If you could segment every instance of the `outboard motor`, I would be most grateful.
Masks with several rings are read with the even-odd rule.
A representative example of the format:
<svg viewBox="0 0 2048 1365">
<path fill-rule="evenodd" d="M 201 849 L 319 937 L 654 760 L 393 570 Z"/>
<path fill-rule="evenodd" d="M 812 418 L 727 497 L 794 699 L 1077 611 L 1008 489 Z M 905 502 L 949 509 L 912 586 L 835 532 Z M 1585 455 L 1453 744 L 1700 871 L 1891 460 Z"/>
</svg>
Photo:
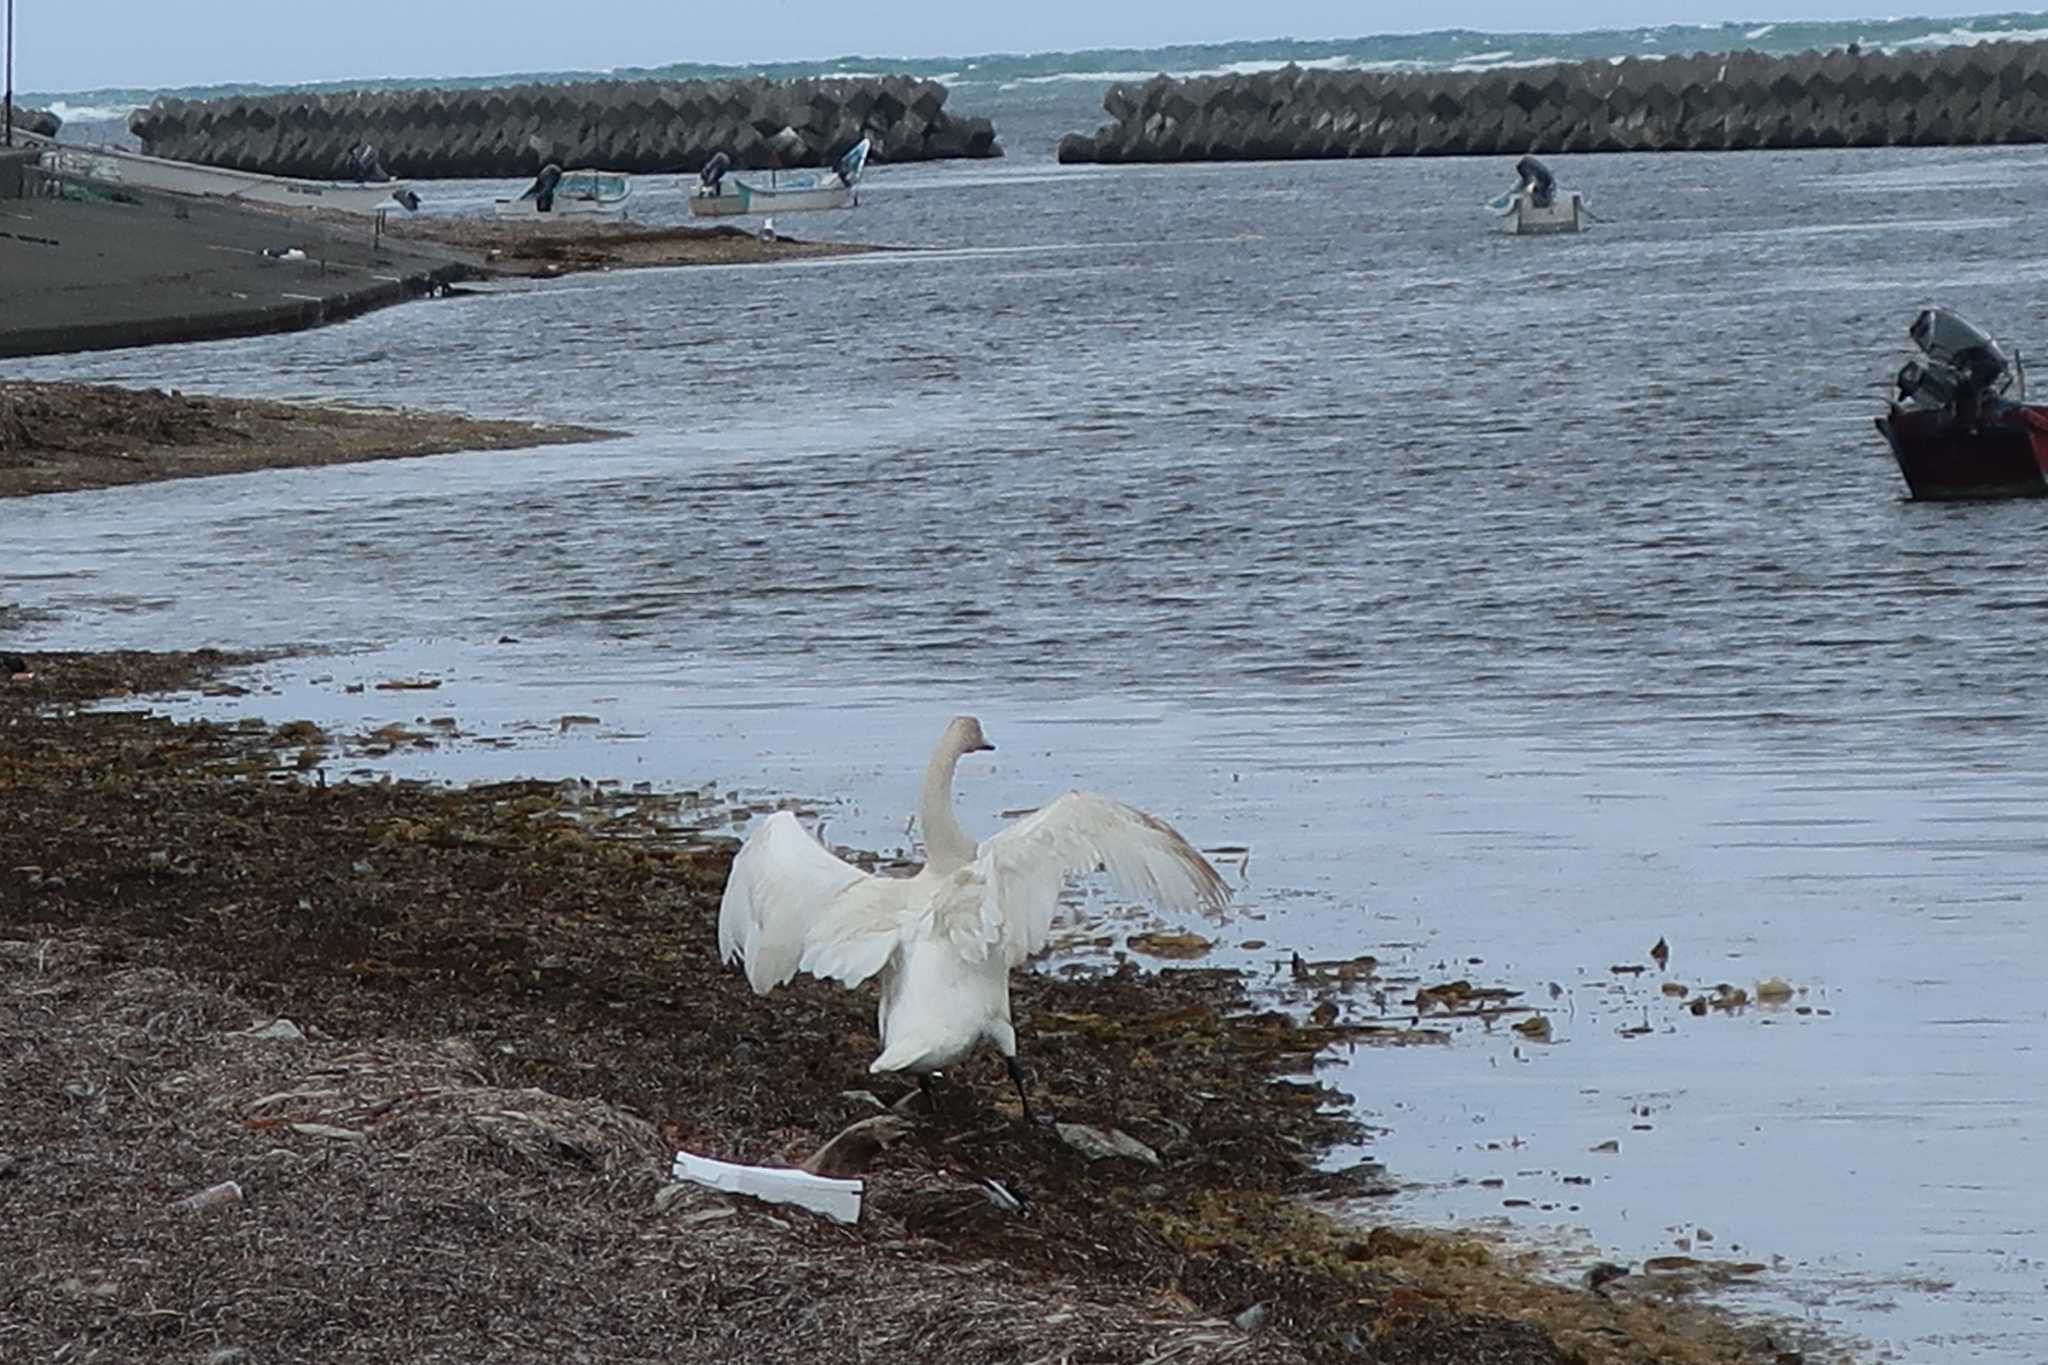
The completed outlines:
<svg viewBox="0 0 2048 1365">
<path fill-rule="evenodd" d="M 536 180 L 523 197 L 532 197 L 536 202 L 538 212 L 551 212 L 555 190 L 563 174 L 561 167 L 551 162 L 543 167 Z"/>
<path fill-rule="evenodd" d="M 1555 177 L 1545 164 L 1531 154 L 1520 159 L 1514 169 L 1520 181 L 1520 187 L 1528 192 L 1533 206 L 1539 208 L 1549 208 L 1553 202 L 1556 188 Z"/>
<path fill-rule="evenodd" d="M 731 168 L 731 159 L 727 153 L 722 151 L 713 155 L 700 171 L 700 183 L 711 196 L 719 194 L 723 176 Z"/>
<path fill-rule="evenodd" d="M 352 146 L 348 154 L 348 162 L 353 178 L 359 182 L 370 183 L 381 183 L 391 178 L 382 166 L 377 148 L 369 144 L 360 142 Z"/>
<path fill-rule="evenodd" d="M 1909 334 L 1927 360 L 1908 362 L 1899 372 L 1896 380 L 1899 400 L 1911 400 L 1927 408 L 1954 405 L 1962 415 L 1972 415 L 2002 396 L 2014 380 L 2013 362 L 1990 335 L 1945 307 L 1931 307 L 1921 311 L 1909 328 Z"/>
</svg>

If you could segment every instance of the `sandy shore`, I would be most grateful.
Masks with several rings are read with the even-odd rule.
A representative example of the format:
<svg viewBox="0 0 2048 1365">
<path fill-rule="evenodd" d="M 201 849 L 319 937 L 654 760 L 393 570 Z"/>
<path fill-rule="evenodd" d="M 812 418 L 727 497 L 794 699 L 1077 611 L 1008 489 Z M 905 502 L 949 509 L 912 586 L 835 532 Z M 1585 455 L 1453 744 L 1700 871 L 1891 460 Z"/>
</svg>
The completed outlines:
<svg viewBox="0 0 2048 1365">
<path fill-rule="evenodd" d="M 393 224 L 393 236 L 456 248 L 478 259 L 485 274 L 540 278 L 579 271 L 662 266 L 755 264 L 787 260 L 859 254 L 884 249 L 865 245 L 785 239 L 763 240 L 753 232 L 734 225 L 664 227 L 574 219 L 541 226 L 519 221 L 429 216 Z"/>
<path fill-rule="evenodd" d="M 600 439 L 610 434 L 592 429 L 473 419 L 444 413 L 388 408 L 350 407 L 197 396 L 96 385 L 0 381 L 0 498 L 273 468 L 301 467 L 472 450 L 501 450 Z"/>
<path fill-rule="evenodd" d="M 391 723 L 362 734 L 327 734 L 306 723 L 218 727 L 78 704 L 130 692 L 215 684 L 235 661 L 216 655 L 30 655 L 34 681 L 0 683 L 0 1087 L 0 1208 L 16 1247 L 0 1296 L 0 1340 L 24 1357 L 199 1359 L 229 1349 L 266 1361 L 495 1360 L 1369 1361 L 1535 1365 L 1803 1360 L 1792 1348 L 1685 1304 L 1704 1284 L 1762 1269 L 1701 1263 L 1639 1268 L 1596 1291 L 1544 1282 L 1523 1260 L 1477 1242 L 1379 1227 L 1369 1210 L 1388 1177 L 1370 1163 L 1331 1176 L 1317 1155 L 1359 1134 L 1314 1071 L 1324 1049 L 1420 1042 L 1419 1032 L 1346 1023 L 1347 992 L 1371 989 L 1371 961 L 1303 966 L 1331 1008 L 1298 1017 L 1254 1000 L 1233 972 L 1185 969 L 1018 975 L 1015 1005 L 1037 1099 L 1072 1129 L 1024 1124 L 997 1059 L 983 1055 L 945 1078 L 941 1113 L 926 1115 L 901 1079 L 871 1076 L 873 996 L 805 981 L 764 1000 L 717 960 L 714 927 L 734 812 L 697 795 L 535 781 L 449 788 L 344 778 L 368 754 L 441 742 L 462 725 L 450 702 L 394 689 Z M 802 1161 L 847 1126 L 886 1112 L 903 1121 L 895 1142 L 867 1158 L 865 1214 L 851 1228 L 667 1180 L 673 1149 L 769 1165 Z M 1119 1154 L 1092 1153 L 1085 1128 L 1118 1139 Z"/>
</svg>

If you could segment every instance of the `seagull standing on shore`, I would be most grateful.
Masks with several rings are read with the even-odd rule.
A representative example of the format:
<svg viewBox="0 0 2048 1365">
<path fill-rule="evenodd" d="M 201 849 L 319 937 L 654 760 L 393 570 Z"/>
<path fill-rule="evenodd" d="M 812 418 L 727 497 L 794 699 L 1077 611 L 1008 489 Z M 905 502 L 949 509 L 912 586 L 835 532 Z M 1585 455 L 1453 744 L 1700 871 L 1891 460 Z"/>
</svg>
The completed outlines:
<svg viewBox="0 0 2048 1365">
<path fill-rule="evenodd" d="M 880 974 L 879 1053 L 869 1071 L 915 1073 L 928 1098 L 930 1076 L 966 1056 L 984 1039 L 995 1045 L 1031 1119 L 1010 1011 L 1009 972 L 1047 944 L 1063 886 L 1069 878 L 1103 870 L 1120 893 L 1149 898 L 1166 910 L 1222 910 L 1230 891 L 1210 863 L 1166 822 L 1105 795 L 1071 790 L 978 844 L 962 829 L 954 810 L 952 788 L 957 762 L 965 754 L 992 749 L 975 717 L 960 716 L 950 721 L 929 761 L 919 806 L 928 862 L 912 877 L 867 874 L 829 852 L 787 811 L 770 816 L 735 857 L 720 909 L 719 944 L 723 961 L 742 961 L 755 992 L 765 995 L 801 971 L 851 987 Z"/>
</svg>

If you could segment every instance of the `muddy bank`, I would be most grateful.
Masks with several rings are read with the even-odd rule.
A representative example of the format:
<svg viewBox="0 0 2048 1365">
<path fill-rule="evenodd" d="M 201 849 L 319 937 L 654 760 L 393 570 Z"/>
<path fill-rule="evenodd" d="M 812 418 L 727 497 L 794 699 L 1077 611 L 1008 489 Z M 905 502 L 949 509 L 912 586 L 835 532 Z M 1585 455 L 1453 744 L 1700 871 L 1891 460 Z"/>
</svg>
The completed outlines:
<svg viewBox="0 0 2048 1365">
<path fill-rule="evenodd" d="M 440 743 L 463 728 L 458 706 L 425 693 L 391 690 L 390 723 L 363 735 L 325 734 L 307 724 L 179 725 L 135 711 L 81 712 L 73 704 L 126 691 L 222 683 L 220 655 L 33 656 L 34 682 L 0 687 L 0 1086 L 0 1210 L 26 1250 L 0 1288 L 0 1335 L 32 1354 L 86 1348 L 105 1358 L 194 1358 L 247 1346 L 277 1360 L 407 1359 L 425 1350 L 492 1359 L 887 1359 L 938 1351 L 945 1359 L 1584 1362 L 1775 1360 L 1779 1346 L 1692 1309 L 1657 1275 L 1632 1275 L 1598 1292 L 1550 1285 L 1484 1245 L 1332 1220 L 1332 1198 L 1369 1201 L 1384 1172 L 1318 1173 L 1315 1154 L 1359 1134 L 1313 1071 L 1321 1049 L 1414 1041 L 1410 1031 L 1350 1027 L 1337 1009 L 1299 1017 L 1255 1004 L 1235 974 L 1204 969 L 1017 977 L 1018 1020 L 1037 1100 L 1068 1122 L 1130 1137 L 1125 1154 L 1092 1159 L 1060 1136 L 1023 1124 L 998 1062 L 984 1055 L 944 1080 L 940 1115 L 909 1109 L 910 1130 L 872 1161 L 865 1219 L 851 1229 L 665 1182 L 672 1148 L 758 1162 L 794 1162 L 911 1088 L 865 1072 L 874 1050 L 872 996 L 806 982 L 762 1000 L 715 958 L 714 924 L 735 813 L 711 796 L 581 784 L 505 783 L 456 789 L 349 779 L 366 752 Z M 998 1207 L 983 1179 L 1022 1198 L 1024 1209 Z"/>
<path fill-rule="evenodd" d="M 112 386 L 0 380 L 0 498 L 273 468 L 303 467 L 474 450 L 501 450 L 602 439 L 611 433 L 582 428 L 481 420 L 437 412 L 195 396 Z"/>
<path fill-rule="evenodd" d="M 392 235 L 457 248 L 478 258 L 487 274 L 540 279 L 566 273 L 621 268 L 702 265 L 758 264 L 784 260 L 849 255 L 888 249 L 858 244 L 763 238 L 739 226 L 644 226 L 571 219 L 541 227 L 528 223 L 479 218 L 427 218 L 393 224 Z"/>
</svg>

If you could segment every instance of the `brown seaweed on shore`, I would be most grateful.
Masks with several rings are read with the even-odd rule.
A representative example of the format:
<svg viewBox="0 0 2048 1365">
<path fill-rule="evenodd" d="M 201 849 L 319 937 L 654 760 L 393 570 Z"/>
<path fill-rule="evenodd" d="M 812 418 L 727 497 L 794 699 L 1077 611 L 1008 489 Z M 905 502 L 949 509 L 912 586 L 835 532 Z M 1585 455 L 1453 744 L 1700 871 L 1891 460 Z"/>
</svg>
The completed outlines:
<svg viewBox="0 0 2048 1365">
<path fill-rule="evenodd" d="M 572 272 L 639 267 L 752 264 L 784 260 L 860 254 L 885 249 L 860 244 L 764 237 L 737 225 L 645 225 L 574 218 L 548 224 L 492 218 L 439 216 L 413 219 L 395 226 L 395 235 L 424 239 L 478 254 L 487 274 L 542 278 Z"/>
<path fill-rule="evenodd" d="M 0 381 L 0 498 L 270 468 L 299 467 L 470 450 L 495 450 L 601 439 L 609 434 L 592 429 L 473 419 L 448 413 L 189 395 L 180 392 L 61 382 Z"/>
<path fill-rule="evenodd" d="M 102 693 L 193 685 L 230 661 L 222 656 L 33 656 L 37 685 L 0 690 L 0 1110 L 0 1214 L 20 1250 L 0 1288 L 0 1343 L 34 1358 L 351 1360 L 450 1358 L 513 1360 L 1344 1360 L 1492 1365 L 1770 1359 L 1762 1338 L 1666 1300 L 1548 1284 L 1509 1256 L 1465 1239 L 1365 1230 L 1317 1207 L 1383 1186 L 1375 1168 L 1322 1174 L 1318 1155 L 1359 1132 L 1313 1076 L 1320 1050 L 1370 1034 L 1255 1007 L 1235 972 L 1196 969 L 1018 976 L 1013 994 L 1036 1091 L 1062 1119 L 1142 1146 L 1094 1155 L 1024 1122 L 992 1057 L 945 1077 L 937 1116 L 906 1105 L 909 1130 L 870 1157 L 864 1221 L 849 1228 L 668 1181 L 671 1151 L 792 1166 L 908 1089 L 865 1072 L 875 1047 L 870 995 L 806 981 L 764 1000 L 716 959 L 713 923 L 732 843 L 689 828 L 612 838 L 590 808 L 624 813 L 634 793 L 524 781 L 456 789 L 397 782 L 309 783 L 290 761 L 309 739 L 304 727 L 229 727 L 77 706 Z"/>
</svg>

